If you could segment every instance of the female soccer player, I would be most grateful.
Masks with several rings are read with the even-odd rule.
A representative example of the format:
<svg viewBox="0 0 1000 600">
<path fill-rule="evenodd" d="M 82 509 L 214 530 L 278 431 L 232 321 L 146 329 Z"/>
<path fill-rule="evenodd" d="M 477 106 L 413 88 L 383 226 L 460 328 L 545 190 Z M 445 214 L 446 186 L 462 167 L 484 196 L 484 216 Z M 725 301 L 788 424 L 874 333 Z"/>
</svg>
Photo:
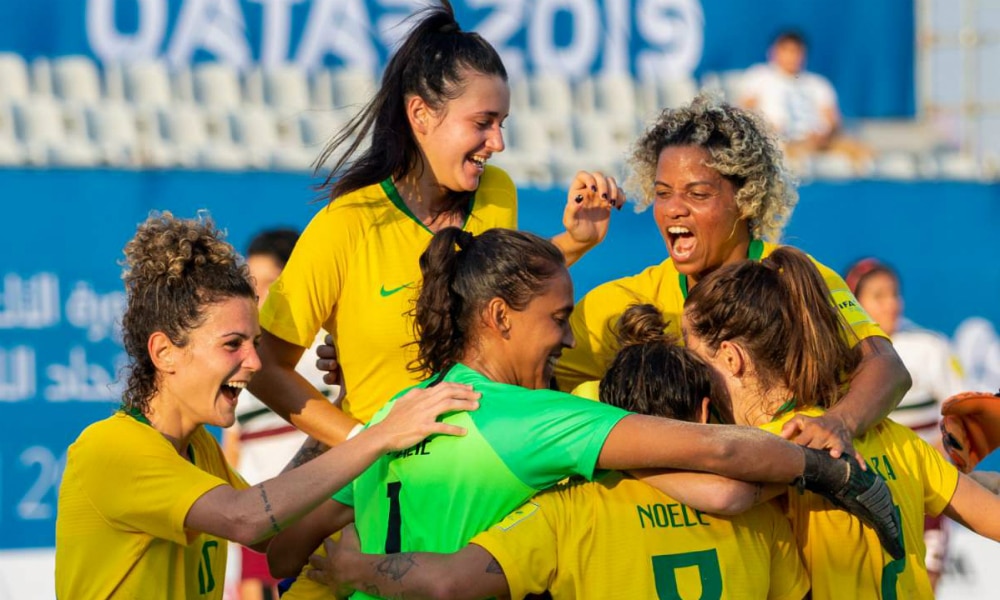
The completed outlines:
<svg viewBox="0 0 1000 600">
<path fill-rule="evenodd" d="M 882 480 L 848 460 L 832 459 L 826 451 L 810 450 L 749 428 L 695 424 L 635 414 L 549 389 L 553 366 L 564 349 L 574 346 L 568 319 L 573 309 L 572 285 L 563 255 L 552 243 L 525 232 L 493 228 L 476 237 L 454 227 L 438 232 L 420 259 L 423 282 L 414 311 L 418 337 L 416 368 L 427 377 L 418 387 L 432 388 L 444 382 L 471 384 L 483 397 L 475 414 L 446 416 L 444 422 L 468 428 L 460 444 L 447 437 L 432 437 L 407 450 L 384 457 L 317 511 L 275 539 L 268 553 L 275 575 L 294 575 L 325 536 L 354 518 L 365 552 L 456 551 L 534 494 L 573 474 L 592 480 L 595 470 L 661 467 L 708 471 L 742 480 L 787 483 L 797 480 L 809 487 L 824 490 L 861 513 L 880 529 L 890 545 L 896 537 L 889 497 L 881 494 Z M 372 418 L 378 424 L 387 408 Z"/>
<path fill-rule="evenodd" d="M 652 303 L 667 317 L 671 332 L 680 337 L 680 320 L 685 297 L 703 278 L 719 267 L 747 260 L 759 260 L 774 251 L 782 229 L 798 198 L 794 186 L 787 176 L 779 149 L 758 119 L 750 113 L 701 96 L 686 107 L 666 110 L 638 141 L 631 158 L 634 174 L 630 184 L 638 191 L 631 196 L 653 206 L 653 218 L 671 257 L 637 275 L 597 286 L 580 301 L 570 320 L 577 345 L 563 353 L 555 371 L 560 389 L 571 390 L 583 382 L 600 379 L 618 348 L 610 331 L 626 306 L 636 303 Z M 862 357 L 841 402 L 824 416 L 812 419 L 801 415 L 790 421 L 784 433 L 801 443 L 833 450 L 835 454 L 849 446 L 850 439 L 880 420 L 894 407 L 910 385 L 910 379 L 887 337 L 866 315 L 837 273 L 819 264 L 830 297 L 860 341 Z"/>
<path fill-rule="evenodd" d="M 409 553 L 392 556 L 359 554 L 357 538 L 348 533 L 339 544 L 327 543 L 328 557 L 313 556 L 309 576 L 334 588 L 366 589 L 373 585 L 387 597 L 469 599 L 506 596 L 519 598 L 548 591 L 553 598 L 745 598 L 802 600 L 809 586 L 788 522 L 775 505 L 763 504 L 732 518 L 711 515 L 696 510 L 624 474 L 610 471 L 591 483 L 577 480 L 543 491 L 454 554 Z M 632 412 L 706 424 L 711 409 L 727 412 L 725 405 L 711 402 L 712 376 L 708 367 L 664 332 L 663 317 L 650 305 L 630 307 L 621 318 L 619 336 L 622 346 L 600 385 L 600 401 Z"/>
<path fill-rule="evenodd" d="M 886 263 L 874 258 L 865 258 L 854 263 L 845 274 L 845 281 L 861 305 L 891 339 L 898 354 L 912 376 L 913 385 L 890 416 L 894 420 L 912 429 L 923 439 L 943 453 L 940 426 L 942 403 L 949 397 L 966 389 L 961 368 L 949 341 L 944 335 L 921 328 L 903 316 L 903 301 L 899 274 Z M 927 551 L 925 561 L 933 589 L 941 577 L 946 561 L 950 526 L 946 518 L 929 516 L 925 519 L 924 536 Z"/>
<path fill-rule="evenodd" d="M 798 415 L 820 416 L 840 401 L 842 386 L 861 358 L 844 337 L 842 315 L 830 301 L 826 284 L 813 262 L 796 248 L 779 248 L 759 262 L 747 261 L 717 269 L 692 290 L 685 304 L 683 324 L 687 346 L 717 370 L 727 389 L 736 422 L 778 433 L 787 421 Z M 903 523 L 900 540 L 905 547 L 905 556 L 893 558 L 886 554 L 875 537 L 855 519 L 814 494 L 787 493 L 788 512 L 812 585 L 812 597 L 817 600 L 840 598 L 933 598 L 924 561 L 923 516 L 943 513 L 987 537 L 1000 541 L 1000 499 L 971 479 L 961 474 L 938 452 L 905 427 L 886 419 L 853 441 L 871 470 L 887 481 Z"/>
<path fill-rule="evenodd" d="M 456 226 L 475 234 L 492 227 L 517 227 L 516 189 L 507 174 L 487 163 L 493 154 L 504 151 L 502 125 L 508 114 L 510 95 L 505 67 L 495 49 L 478 34 L 460 30 L 448 1 L 426 10 L 387 63 L 379 90 L 360 114 L 331 143 L 322 158 L 337 157 L 324 188 L 330 200 L 306 228 L 261 312 L 262 339 L 260 349 L 263 366 L 250 391 L 295 425 L 328 445 L 340 442 L 400 390 L 417 382 L 405 366 L 415 357 L 405 349 L 413 339 L 412 324 L 405 318 L 420 282 L 418 258 L 433 236 L 444 227 Z M 570 186 L 563 222 L 568 230 L 553 240 L 571 263 L 604 238 L 612 206 L 621 206 L 624 196 L 612 177 L 580 172 Z M 346 391 L 342 413 L 295 371 L 294 367 L 321 327 L 332 334 Z M 371 143 L 362 153 L 358 150 L 370 134 Z"/>
<path fill-rule="evenodd" d="M 148 218 L 125 248 L 124 275 L 128 303 L 122 321 L 124 344 L 131 361 L 121 409 L 109 418 L 87 427 L 70 447 L 59 494 L 56 530 L 56 591 L 59 598 L 222 598 L 228 540 L 257 546 L 344 485 L 385 452 L 406 448 L 432 434 L 462 434 L 460 427 L 435 421 L 440 414 L 475 408 L 477 394 L 459 384 L 402 399 L 384 422 L 310 463 L 250 488 L 226 463 L 220 447 L 204 425 L 227 427 L 233 425 L 238 396 L 261 366 L 255 347 L 259 335 L 256 296 L 247 268 L 210 219 L 182 220 L 165 213 Z"/>
</svg>

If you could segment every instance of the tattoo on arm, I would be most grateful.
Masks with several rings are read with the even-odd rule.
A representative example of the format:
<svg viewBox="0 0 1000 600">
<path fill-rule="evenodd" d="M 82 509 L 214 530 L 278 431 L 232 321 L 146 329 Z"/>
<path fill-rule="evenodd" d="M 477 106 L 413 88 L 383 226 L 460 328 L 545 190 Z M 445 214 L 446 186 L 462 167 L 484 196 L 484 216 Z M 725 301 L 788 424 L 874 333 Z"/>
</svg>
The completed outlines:
<svg viewBox="0 0 1000 600">
<path fill-rule="evenodd" d="M 504 571 L 502 567 L 496 558 L 492 558 L 486 567 L 485 572 L 489 574 L 504 575 Z"/>
<path fill-rule="evenodd" d="M 273 533 L 277 533 L 281 531 L 281 528 L 274 514 L 268 498 L 264 484 L 259 484 L 261 496 L 264 506 L 264 510 L 269 519 Z"/>
<path fill-rule="evenodd" d="M 388 556 L 376 564 L 376 572 L 396 582 L 400 581 L 417 563 L 413 558 L 412 553 L 403 553 Z"/>
<path fill-rule="evenodd" d="M 287 471 L 298 467 L 316 458 L 324 453 L 330 447 L 315 439 L 309 438 L 300 448 L 283 471 Z"/>
</svg>

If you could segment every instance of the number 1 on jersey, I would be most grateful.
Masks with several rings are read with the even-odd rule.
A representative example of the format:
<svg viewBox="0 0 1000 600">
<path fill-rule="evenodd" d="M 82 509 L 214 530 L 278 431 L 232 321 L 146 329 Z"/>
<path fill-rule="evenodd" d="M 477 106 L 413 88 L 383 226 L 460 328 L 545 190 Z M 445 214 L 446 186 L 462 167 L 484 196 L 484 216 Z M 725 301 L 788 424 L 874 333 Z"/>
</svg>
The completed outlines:
<svg viewBox="0 0 1000 600">
<path fill-rule="evenodd" d="M 391 482 L 387 484 L 387 495 L 389 499 L 389 508 L 388 523 L 385 547 L 385 554 L 393 554 L 401 552 L 401 515 L 400 502 L 401 482 Z"/>
</svg>

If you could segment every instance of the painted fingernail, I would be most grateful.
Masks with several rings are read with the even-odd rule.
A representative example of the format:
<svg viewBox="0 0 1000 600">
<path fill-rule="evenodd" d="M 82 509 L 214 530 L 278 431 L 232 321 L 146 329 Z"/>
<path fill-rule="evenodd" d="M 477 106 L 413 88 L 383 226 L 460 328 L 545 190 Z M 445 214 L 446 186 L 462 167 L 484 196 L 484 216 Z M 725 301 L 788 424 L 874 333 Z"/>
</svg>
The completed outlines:
<svg viewBox="0 0 1000 600">
<path fill-rule="evenodd" d="M 602 193 L 601 196 L 603 199 L 607 200 L 608 198 L 607 193 Z"/>
<path fill-rule="evenodd" d="M 575 198 L 575 202 L 578 203 L 578 204 L 582 202 L 584 198 L 583 195 L 577 195 Z"/>
<path fill-rule="evenodd" d="M 615 207 L 616 206 L 616 202 L 615 200 L 611 200 L 610 203 L 611 207 Z"/>
<path fill-rule="evenodd" d="M 597 190 L 596 186 L 593 186 L 592 184 L 591 188 L 593 192 L 596 192 Z"/>
</svg>

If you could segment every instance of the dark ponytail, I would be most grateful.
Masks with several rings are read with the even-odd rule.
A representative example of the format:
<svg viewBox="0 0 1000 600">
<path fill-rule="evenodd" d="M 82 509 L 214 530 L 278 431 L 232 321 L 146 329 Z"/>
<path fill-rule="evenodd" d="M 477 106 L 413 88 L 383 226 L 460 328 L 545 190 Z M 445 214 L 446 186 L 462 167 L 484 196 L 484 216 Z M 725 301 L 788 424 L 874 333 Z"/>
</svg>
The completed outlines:
<svg viewBox="0 0 1000 600">
<path fill-rule="evenodd" d="M 615 332 L 622 347 L 616 355 L 600 383 L 600 401 L 637 413 L 691 421 L 696 421 L 704 398 L 712 396 L 712 381 L 708 367 L 688 350 L 678 346 L 675 338 L 665 332 L 666 323 L 661 312 L 650 304 L 630 306 L 619 319 Z"/>
<path fill-rule="evenodd" d="M 461 31 L 449 0 L 440 0 L 440 6 L 430 6 L 413 15 L 419 19 L 390 59 L 383 73 L 380 86 L 374 97 L 330 142 L 317 160 L 317 171 L 331 158 L 336 157 L 334 164 L 320 188 L 331 202 L 342 195 L 389 178 L 399 179 L 420 165 L 420 153 L 406 114 L 406 98 L 411 95 L 420 96 L 433 110 L 440 110 L 446 102 L 461 95 L 464 87 L 463 69 L 487 75 L 496 75 L 507 81 L 507 73 L 497 51 L 477 33 Z M 456 193 L 452 206 L 464 205 L 468 200 L 469 193 Z M 351 161 L 369 135 L 372 143 L 355 161 Z"/>
<path fill-rule="evenodd" d="M 856 367 L 861 357 L 846 338 L 854 333 L 833 304 L 828 288 L 814 264 L 804 253 L 792 247 L 781 247 L 760 262 L 745 261 L 718 269 L 693 288 L 685 304 L 685 315 L 689 331 L 699 337 L 712 352 L 717 351 L 723 340 L 737 341 L 748 351 L 764 387 L 780 382 L 790 389 L 799 406 L 817 405 L 828 408 L 838 402 L 845 379 Z"/>
<path fill-rule="evenodd" d="M 546 283 L 567 268 L 562 253 L 549 241 L 530 233 L 498 228 L 488 230 L 476 237 L 456 227 L 448 227 L 436 234 L 420 258 L 420 265 L 423 281 L 413 313 L 419 357 L 410 365 L 411 370 L 428 374 L 439 372 L 459 361 L 473 342 L 480 313 L 493 298 L 500 298 L 515 310 L 523 310 L 532 299 L 543 291 Z"/>
</svg>

